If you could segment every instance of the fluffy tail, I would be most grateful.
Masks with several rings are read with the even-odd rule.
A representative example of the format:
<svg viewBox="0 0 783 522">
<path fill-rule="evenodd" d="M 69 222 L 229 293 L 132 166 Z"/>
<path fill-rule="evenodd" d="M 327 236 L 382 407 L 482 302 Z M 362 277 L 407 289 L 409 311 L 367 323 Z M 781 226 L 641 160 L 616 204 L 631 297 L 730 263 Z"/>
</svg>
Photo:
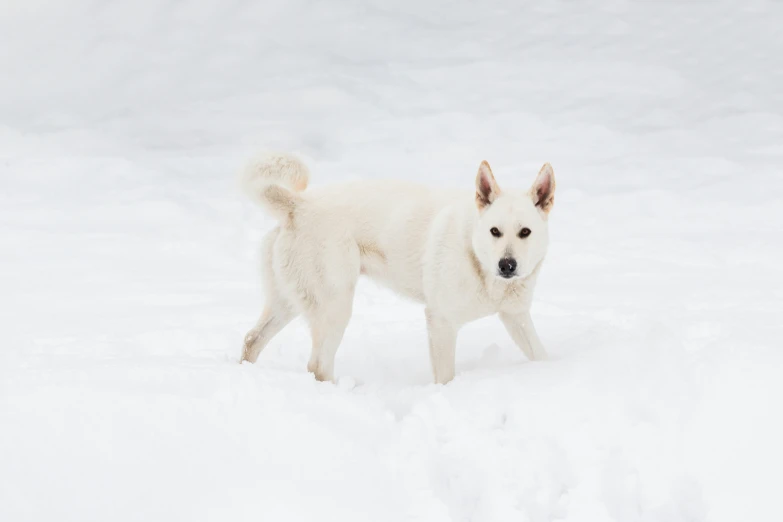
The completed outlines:
<svg viewBox="0 0 783 522">
<path fill-rule="evenodd" d="M 269 212 L 283 224 L 290 222 L 293 218 L 296 208 L 301 203 L 302 197 L 297 193 L 303 191 L 307 187 L 309 179 L 309 171 L 306 165 L 299 159 L 292 155 L 277 153 L 264 155 L 248 163 L 242 174 L 242 185 L 249 195 L 258 201 Z"/>
</svg>

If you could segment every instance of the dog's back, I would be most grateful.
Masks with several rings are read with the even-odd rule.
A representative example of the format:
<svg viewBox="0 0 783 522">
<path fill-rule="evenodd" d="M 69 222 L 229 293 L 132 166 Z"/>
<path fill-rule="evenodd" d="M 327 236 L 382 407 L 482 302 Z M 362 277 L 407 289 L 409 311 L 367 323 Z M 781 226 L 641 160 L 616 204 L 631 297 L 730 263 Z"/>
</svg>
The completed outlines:
<svg viewBox="0 0 783 522">
<path fill-rule="evenodd" d="M 317 230 L 327 236 L 335 229 L 348 231 L 356 243 L 360 254 L 362 273 L 403 295 L 420 301 L 424 299 L 422 285 L 422 261 L 432 221 L 437 214 L 456 200 L 451 194 L 415 183 L 391 180 L 369 180 L 343 183 L 314 188 L 305 193 L 301 225 L 310 230 Z"/>
</svg>

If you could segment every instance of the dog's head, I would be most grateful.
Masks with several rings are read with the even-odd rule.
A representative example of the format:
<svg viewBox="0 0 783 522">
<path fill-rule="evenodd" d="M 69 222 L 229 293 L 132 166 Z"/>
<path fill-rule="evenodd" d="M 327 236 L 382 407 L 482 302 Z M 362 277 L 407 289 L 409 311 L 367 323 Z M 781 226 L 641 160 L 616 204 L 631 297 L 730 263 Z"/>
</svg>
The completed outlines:
<svg viewBox="0 0 783 522">
<path fill-rule="evenodd" d="M 519 277 L 524 278 L 530 275 L 545 256 L 548 245 L 548 215 L 554 203 L 555 181 L 553 169 L 548 163 L 541 168 L 530 190 L 501 190 L 493 175 L 488 163 L 485 161 L 480 165 L 476 180 L 476 203 L 479 215 L 473 234 L 472 242 L 475 253 L 485 272 L 510 281 Z"/>
</svg>

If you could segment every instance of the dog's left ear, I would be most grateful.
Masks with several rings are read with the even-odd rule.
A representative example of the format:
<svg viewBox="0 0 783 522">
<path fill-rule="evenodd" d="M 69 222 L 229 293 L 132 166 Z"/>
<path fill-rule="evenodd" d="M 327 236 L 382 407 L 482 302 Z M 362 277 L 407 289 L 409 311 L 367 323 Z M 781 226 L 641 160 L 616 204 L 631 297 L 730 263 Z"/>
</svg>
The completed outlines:
<svg viewBox="0 0 783 522">
<path fill-rule="evenodd" d="M 555 179 L 553 169 L 549 163 L 545 163 L 540 170 L 530 191 L 530 194 L 536 206 L 544 212 L 548 214 L 553 206 L 555 189 Z"/>
<path fill-rule="evenodd" d="M 482 210 L 495 201 L 500 194 L 500 189 L 494 177 L 487 161 L 482 161 L 477 174 L 476 183 L 476 203 L 479 210 Z"/>
</svg>

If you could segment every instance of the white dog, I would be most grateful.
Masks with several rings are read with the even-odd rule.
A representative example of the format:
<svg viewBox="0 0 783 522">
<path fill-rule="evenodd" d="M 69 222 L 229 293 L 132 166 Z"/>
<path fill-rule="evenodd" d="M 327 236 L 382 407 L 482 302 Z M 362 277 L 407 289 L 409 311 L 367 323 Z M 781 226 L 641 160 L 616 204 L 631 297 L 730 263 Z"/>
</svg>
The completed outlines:
<svg viewBox="0 0 783 522">
<path fill-rule="evenodd" d="M 307 368 L 319 381 L 333 380 L 334 358 L 351 315 L 355 286 L 361 273 L 403 295 L 424 303 L 432 367 L 436 383 L 446 383 L 455 376 L 455 348 L 458 329 L 467 322 L 497 313 L 514 341 L 531 361 L 547 358 L 531 320 L 530 309 L 535 283 L 548 246 L 548 215 L 554 203 L 555 181 L 551 165 L 544 164 L 530 190 L 500 190 L 488 163 L 482 161 L 477 174 L 475 196 L 401 181 L 366 181 L 346 183 L 304 191 L 308 184 L 309 170 L 299 159 L 286 155 L 270 155 L 249 164 L 244 173 L 244 185 L 280 223 L 266 235 L 263 253 L 266 305 L 257 325 L 245 336 L 242 360 L 254 363 L 268 341 L 293 319 L 302 314 L 311 328 L 312 350 Z"/>
</svg>

